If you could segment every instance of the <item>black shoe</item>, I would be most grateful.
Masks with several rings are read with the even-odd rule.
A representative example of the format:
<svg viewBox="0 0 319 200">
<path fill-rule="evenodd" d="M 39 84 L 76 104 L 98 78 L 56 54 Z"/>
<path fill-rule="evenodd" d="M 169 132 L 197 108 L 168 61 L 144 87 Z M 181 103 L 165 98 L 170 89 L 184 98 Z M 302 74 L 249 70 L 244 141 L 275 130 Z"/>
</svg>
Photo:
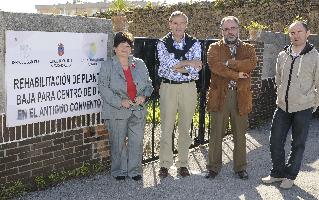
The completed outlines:
<svg viewBox="0 0 319 200">
<path fill-rule="evenodd" d="M 219 174 L 217 172 L 210 170 L 208 170 L 208 172 L 205 176 L 205 178 L 209 179 L 213 179 Z"/>
<path fill-rule="evenodd" d="M 168 169 L 164 167 L 161 167 L 159 171 L 159 177 L 162 178 L 166 178 L 167 177 L 169 173 L 168 174 Z"/>
<path fill-rule="evenodd" d="M 133 180 L 138 181 L 142 179 L 142 176 L 141 175 L 137 175 L 137 176 L 132 177 Z"/>
<path fill-rule="evenodd" d="M 243 171 L 236 172 L 236 173 L 240 179 L 244 180 L 248 179 L 248 174 L 246 170 L 241 170 Z"/>
<path fill-rule="evenodd" d="M 185 177 L 190 176 L 190 174 L 187 168 L 188 167 L 180 167 L 178 170 L 178 172 L 181 177 Z"/>
<path fill-rule="evenodd" d="M 118 180 L 125 180 L 126 177 L 124 176 L 116 176 L 115 179 Z"/>
</svg>

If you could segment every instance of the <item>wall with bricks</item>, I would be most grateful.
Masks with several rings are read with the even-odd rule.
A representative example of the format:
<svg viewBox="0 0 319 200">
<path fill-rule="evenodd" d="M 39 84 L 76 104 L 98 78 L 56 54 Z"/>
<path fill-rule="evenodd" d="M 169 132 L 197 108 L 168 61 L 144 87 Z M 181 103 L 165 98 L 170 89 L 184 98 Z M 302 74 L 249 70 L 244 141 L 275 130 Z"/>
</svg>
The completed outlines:
<svg viewBox="0 0 319 200">
<path fill-rule="evenodd" d="M 258 125 L 259 118 L 259 110 L 258 110 L 256 105 L 258 105 L 260 101 L 260 93 L 262 86 L 262 78 L 261 80 L 262 75 L 263 61 L 264 43 L 259 41 L 255 42 L 251 42 L 255 47 L 256 54 L 257 58 L 257 64 L 256 68 L 252 71 L 251 76 L 251 86 L 253 102 L 253 109 L 251 113 L 249 115 L 249 126 L 253 128 L 254 127 Z"/>
<path fill-rule="evenodd" d="M 0 184 L 17 180 L 28 180 L 40 175 L 48 175 L 53 170 L 64 170 L 73 169 L 80 166 L 85 162 L 92 162 L 97 161 L 108 162 L 110 154 L 109 149 L 109 134 L 102 125 L 95 126 L 102 123 L 99 114 L 95 114 L 54 120 L 38 123 L 9 128 L 5 127 L 5 114 L 0 115 Z M 70 32 L 99 33 L 109 33 L 108 50 L 108 55 L 112 55 L 112 50 L 113 34 L 110 20 L 91 18 L 47 15 L 35 14 L 9 13 L 0 11 L 0 114 L 5 112 L 5 84 L 4 76 L 5 68 L 4 64 L 5 52 L 5 30 L 26 31 Z"/>
<path fill-rule="evenodd" d="M 107 163 L 109 159 L 109 137 L 103 126 L 98 126 L 95 131 L 89 128 L 58 132 L 53 134 L 36 137 L 18 142 L 13 142 L 0 145 L 0 184 L 18 180 L 29 180 L 40 175 L 47 175 L 56 170 L 57 171 L 73 169 L 80 166 L 85 162 L 91 162 L 98 160 Z"/>
</svg>

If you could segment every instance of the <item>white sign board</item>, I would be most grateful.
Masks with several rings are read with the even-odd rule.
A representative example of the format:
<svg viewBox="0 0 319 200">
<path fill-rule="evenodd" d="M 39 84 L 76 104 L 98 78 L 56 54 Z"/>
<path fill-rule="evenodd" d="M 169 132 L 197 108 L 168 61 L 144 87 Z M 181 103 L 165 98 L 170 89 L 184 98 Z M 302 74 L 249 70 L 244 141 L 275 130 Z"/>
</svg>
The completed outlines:
<svg viewBox="0 0 319 200">
<path fill-rule="evenodd" d="M 6 125 L 9 127 L 38 122 L 88 114 L 101 111 L 102 102 L 98 93 L 97 83 L 100 66 L 100 62 L 106 60 L 107 44 L 108 35 L 103 33 L 78 33 L 56 32 L 18 31 L 6 31 L 5 79 L 6 87 Z"/>
</svg>

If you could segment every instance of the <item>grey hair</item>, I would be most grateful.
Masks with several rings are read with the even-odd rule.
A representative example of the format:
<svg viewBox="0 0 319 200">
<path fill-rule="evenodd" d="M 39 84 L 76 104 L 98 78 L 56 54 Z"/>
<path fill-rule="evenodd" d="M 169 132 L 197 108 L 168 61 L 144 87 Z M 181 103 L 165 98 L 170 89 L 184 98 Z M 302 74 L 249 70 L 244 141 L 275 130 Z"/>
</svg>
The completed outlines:
<svg viewBox="0 0 319 200">
<path fill-rule="evenodd" d="M 170 15 L 169 20 L 170 23 L 172 21 L 174 17 L 181 16 L 183 16 L 185 18 L 187 23 L 188 23 L 188 17 L 186 16 L 187 15 L 180 11 L 175 11 Z"/>
<path fill-rule="evenodd" d="M 223 25 L 225 21 L 229 20 L 233 20 L 234 21 L 238 24 L 236 25 L 239 25 L 239 21 L 237 17 L 233 16 L 227 16 L 223 18 L 220 23 L 220 27 L 222 27 L 222 25 Z"/>
</svg>

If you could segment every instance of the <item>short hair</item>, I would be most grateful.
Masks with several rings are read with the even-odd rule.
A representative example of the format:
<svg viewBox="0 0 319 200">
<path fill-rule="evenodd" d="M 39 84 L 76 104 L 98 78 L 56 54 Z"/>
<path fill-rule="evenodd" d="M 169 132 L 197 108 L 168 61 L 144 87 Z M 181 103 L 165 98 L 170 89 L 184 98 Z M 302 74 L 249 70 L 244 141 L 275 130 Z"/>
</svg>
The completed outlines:
<svg viewBox="0 0 319 200">
<path fill-rule="evenodd" d="M 125 32 L 119 32 L 115 34 L 114 38 L 114 42 L 113 47 L 117 48 L 120 43 L 124 43 L 126 42 L 131 46 L 129 47 L 133 48 L 133 37 L 131 33 Z"/>
<path fill-rule="evenodd" d="M 309 29 L 309 27 L 306 21 L 300 20 L 296 20 L 298 21 L 295 21 L 291 24 L 290 24 L 289 28 L 294 25 L 297 24 L 301 24 L 304 28 L 306 31 L 306 33 Z"/>
<path fill-rule="evenodd" d="M 223 18 L 220 23 L 220 28 L 221 28 L 225 21 L 230 20 L 232 20 L 236 22 L 237 24 L 238 25 L 239 25 L 239 21 L 237 17 L 233 16 L 227 16 Z"/>
<path fill-rule="evenodd" d="M 188 23 L 188 17 L 186 16 L 187 15 L 180 11 L 175 11 L 170 15 L 169 20 L 170 23 L 172 21 L 174 17 L 181 16 L 183 16 L 185 18 L 187 23 Z"/>
</svg>

